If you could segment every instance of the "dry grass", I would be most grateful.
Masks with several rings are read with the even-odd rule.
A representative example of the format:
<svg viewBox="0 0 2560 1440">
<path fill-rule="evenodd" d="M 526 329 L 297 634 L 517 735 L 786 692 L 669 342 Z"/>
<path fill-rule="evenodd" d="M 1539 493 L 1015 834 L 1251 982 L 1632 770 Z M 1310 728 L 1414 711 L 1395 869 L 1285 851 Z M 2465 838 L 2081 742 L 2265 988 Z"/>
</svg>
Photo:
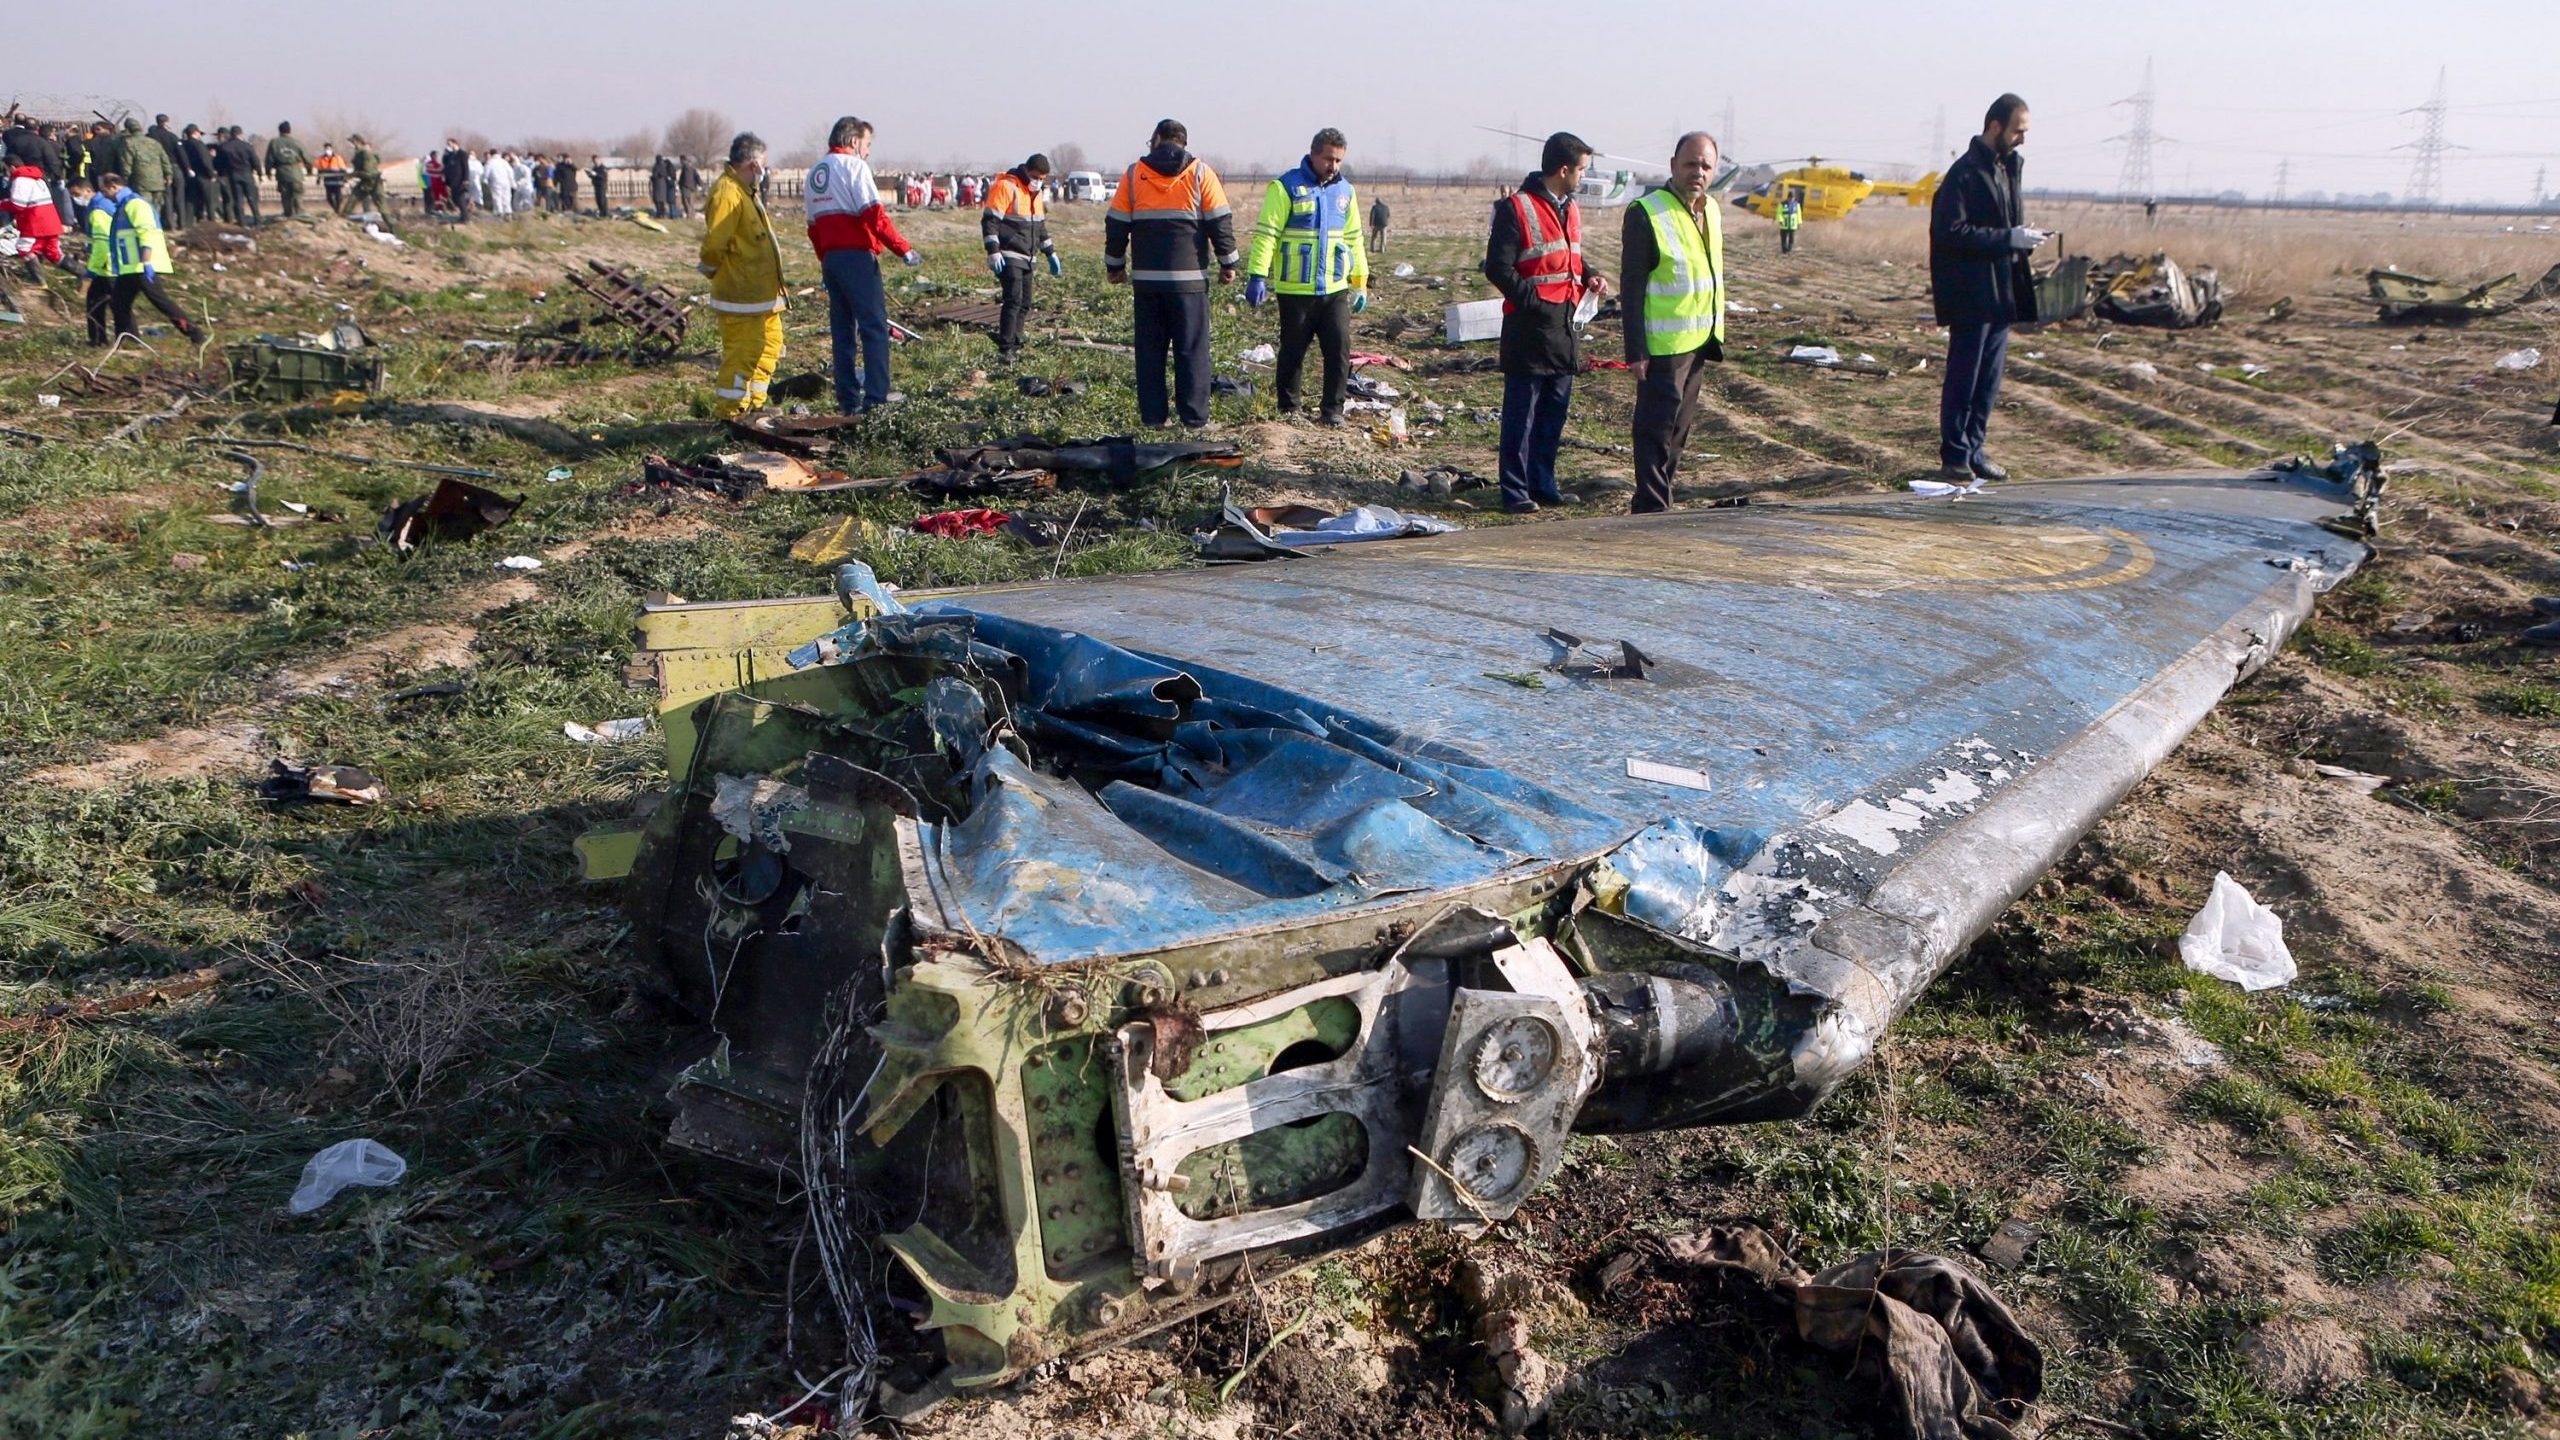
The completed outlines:
<svg viewBox="0 0 2560 1440">
<path fill-rule="evenodd" d="M 2166 209 L 2156 225 L 2145 223 L 2137 207 L 2081 203 L 2030 206 L 2030 222 L 2061 233 L 2070 253 L 2102 257 L 2164 250 L 2183 264 L 2216 266 L 2232 301 L 2271 305 L 2279 297 L 2342 293 L 2362 296 L 2366 270 L 2386 265 L 2414 273 L 2479 282 L 2512 272 L 2529 281 L 2560 260 L 2560 232 L 2505 231 L 2506 221 L 2454 216 L 2401 217 L 2383 213 Z M 1915 265 L 1927 259 L 1927 216 L 1908 207 L 1867 205 L 1840 223 L 1807 227 L 1807 249 Z"/>
<path fill-rule="evenodd" d="M 331 1050 L 351 1063 L 373 1067 L 381 1078 L 381 1092 L 398 1113 L 416 1109 L 444 1077 L 481 1051 L 490 1017 L 502 1001 L 501 986 L 468 945 L 448 951 L 369 961 L 334 957 L 325 961 L 290 960 L 271 967 L 275 975 L 339 1026 Z"/>
</svg>

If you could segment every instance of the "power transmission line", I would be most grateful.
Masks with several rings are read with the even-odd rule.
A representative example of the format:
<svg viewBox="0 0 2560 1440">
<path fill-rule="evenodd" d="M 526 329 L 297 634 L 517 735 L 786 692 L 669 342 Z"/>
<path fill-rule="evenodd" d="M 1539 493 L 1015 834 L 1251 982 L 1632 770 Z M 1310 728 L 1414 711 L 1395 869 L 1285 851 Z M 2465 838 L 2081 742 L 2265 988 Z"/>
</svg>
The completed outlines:
<svg viewBox="0 0 2560 1440">
<path fill-rule="evenodd" d="M 2416 151 L 2404 195 L 2405 204 L 2432 207 L 2440 203 L 2443 189 L 2443 155 L 2448 146 L 2445 136 L 2445 114 L 2447 106 L 2446 72 L 2441 66 L 2437 83 L 2431 99 L 2413 112 L 2423 117 L 2420 138 L 2408 148 Z"/>
<path fill-rule="evenodd" d="M 2146 57 L 2141 89 L 2136 95 L 2116 103 L 2131 106 L 2133 113 L 2132 127 L 2125 134 L 2114 138 L 2126 142 L 2127 148 L 2119 180 L 2119 195 L 2125 199 L 2149 199 L 2153 193 L 2152 149 L 2156 138 L 2153 127 L 2154 97 L 2152 60 Z"/>
<path fill-rule="evenodd" d="M 1946 115 L 1944 103 L 1940 103 L 1936 108 L 1933 122 L 1931 148 L 1924 171 L 1941 168 L 1947 161 L 1948 155 L 1946 140 Z"/>
<path fill-rule="evenodd" d="M 2288 187 L 2290 158 L 2279 162 L 2276 170 L 2273 200 L 2280 205 L 2286 200 Z"/>
<path fill-rule="evenodd" d="M 1736 132 L 1736 113 L 1733 98 L 1728 95 L 1721 116 L 1721 129 L 1718 140 L 1723 154 L 1736 155 L 1741 153 Z"/>
</svg>

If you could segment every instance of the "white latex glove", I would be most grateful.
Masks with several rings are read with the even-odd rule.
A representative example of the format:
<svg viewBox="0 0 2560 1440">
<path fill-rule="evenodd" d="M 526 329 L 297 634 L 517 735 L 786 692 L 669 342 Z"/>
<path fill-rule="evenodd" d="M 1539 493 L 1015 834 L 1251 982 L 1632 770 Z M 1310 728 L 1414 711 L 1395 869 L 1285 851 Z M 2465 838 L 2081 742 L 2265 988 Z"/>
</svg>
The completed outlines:
<svg viewBox="0 0 2560 1440">
<path fill-rule="evenodd" d="M 2020 226 L 2009 230 L 2009 244 L 2014 251 L 2030 252 L 2041 246 L 2049 238 L 2049 233 L 2032 227 Z"/>
</svg>

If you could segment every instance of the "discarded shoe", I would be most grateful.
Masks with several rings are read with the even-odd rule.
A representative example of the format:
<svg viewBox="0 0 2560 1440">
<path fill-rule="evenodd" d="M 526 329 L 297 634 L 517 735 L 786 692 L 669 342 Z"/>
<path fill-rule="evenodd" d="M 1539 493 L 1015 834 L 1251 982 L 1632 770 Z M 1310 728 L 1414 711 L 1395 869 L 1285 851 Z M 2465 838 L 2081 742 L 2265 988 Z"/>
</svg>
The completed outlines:
<svg viewBox="0 0 2560 1440">
<path fill-rule="evenodd" d="M 1971 476 L 1988 481 L 2005 481 L 2008 477 L 2008 472 L 2002 467 L 1984 457 L 1973 461 L 1969 468 Z"/>
</svg>

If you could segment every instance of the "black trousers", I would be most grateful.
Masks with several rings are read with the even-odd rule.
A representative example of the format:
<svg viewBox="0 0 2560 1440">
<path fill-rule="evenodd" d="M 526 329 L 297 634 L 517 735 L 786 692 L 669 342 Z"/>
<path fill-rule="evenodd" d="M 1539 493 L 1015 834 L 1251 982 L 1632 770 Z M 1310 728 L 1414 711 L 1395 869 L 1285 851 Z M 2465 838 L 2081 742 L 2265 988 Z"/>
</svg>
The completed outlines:
<svg viewBox="0 0 2560 1440">
<path fill-rule="evenodd" d="M 1206 292 L 1180 290 L 1134 289 L 1137 399 L 1140 417 L 1149 426 L 1162 425 L 1169 417 L 1166 372 L 1168 357 L 1173 366 L 1172 407 L 1184 425 L 1196 427 L 1208 424 L 1211 374 L 1210 332 Z"/>
<path fill-rule="evenodd" d="M 107 346 L 113 337 L 111 318 L 114 283 L 110 277 L 90 275 L 84 299 L 84 306 L 89 343 L 94 346 Z"/>
<path fill-rule="evenodd" d="M 1323 373 L 1320 407 L 1323 416 L 1341 417 L 1349 371 L 1348 361 L 1351 315 L 1349 290 L 1323 296 L 1285 294 L 1278 296 L 1280 328 L 1276 372 L 1277 406 L 1283 415 L 1298 409 L 1301 372 L 1310 340 L 1320 347 Z"/>
<path fill-rule="evenodd" d="M 134 323 L 134 300 L 144 297 L 184 335 L 192 336 L 195 327 L 190 319 L 162 289 L 156 279 L 136 273 L 114 277 L 112 301 L 116 331 L 120 335 L 140 335 Z"/>
<path fill-rule="evenodd" d="M 167 227 L 173 229 L 184 229 L 187 223 L 182 207 L 182 196 L 180 187 L 173 183 L 152 193 L 148 198 Z"/>
<path fill-rule="evenodd" d="M 1641 514 L 1666 510 L 1671 507 L 1673 479 L 1696 417 L 1701 382 L 1709 362 L 1707 348 L 1703 346 L 1682 354 L 1651 357 L 1638 391 L 1633 418 L 1633 447 L 1636 487 L 1630 511 Z"/>
<path fill-rule="evenodd" d="M 1010 358 L 1022 348 L 1025 319 L 1032 303 L 1034 261 L 1020 256 L 1009 256 L 999 280 L 1001 304 L 997 341 L 1000 356 Z"/>
<path fill-rule="evenodd" d="M 597 215 L 601 217 L 609 215 L 606 180 L 597 179 L 592 181 Z"/>
<path fill-rule="evenodd" d="M 1782 254 L 1793 252 L 1797 232 L 1793 229 L 1782 228 L 1780 232 L 1781 250 Z"/>
<path fill-rule="evenodd" d="M 2008 325 L 1959 323 L 1949 326 L 1948 350 L 1942 382 L 1940 460 L 1945 468 L 1965 468 L 1985 458 L 1983 448 L 1989 416 L 1996 404 L 2004 372 L 2009 330 Z"/>
<path fill-rule="evenodd" d="M 262 219 L 255 176 L 235 174 L 228 177 L 226 182 L 231 200 L 231 213 L 229 218 L 236 223 L 246 223 Z"/>
<path fill-rule="evenodd" d="M 209 184 L 204 178 L 190 175 L 179 185 L 185 196 L 185 210 L 188 224 L 200 223 L 211 216 L 212 210 Z"/>
</svg>

